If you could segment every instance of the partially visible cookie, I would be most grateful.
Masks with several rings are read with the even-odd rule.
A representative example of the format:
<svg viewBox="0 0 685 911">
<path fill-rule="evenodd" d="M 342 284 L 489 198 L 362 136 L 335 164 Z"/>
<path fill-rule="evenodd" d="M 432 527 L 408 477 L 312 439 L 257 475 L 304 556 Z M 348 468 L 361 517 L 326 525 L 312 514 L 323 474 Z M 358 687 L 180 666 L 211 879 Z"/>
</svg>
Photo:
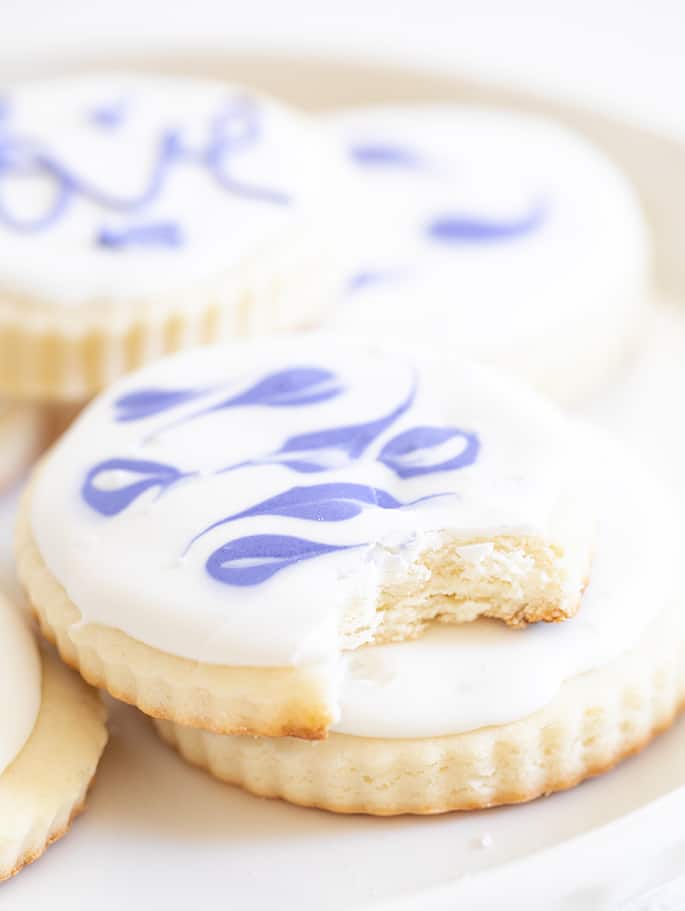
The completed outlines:
<svg viewBox="0 0 685 911">
<path fill-rule="evenodd" d="M 0 210 L 0 393 L 13 397 L 82 402 L 121 374 L 165 353 L 210 341 L 313 323 L 326 303 L 329 276 L 326 234 L 319 223 L 334 162 L 313 123 L 303 114 L 239 86 L 190 78 L 116 72 L 72 76 L 10 86 L 0 98 L 0 171 L 4 200 Z"/>
<path fill-rule="evenodd" d="M 25 658 L 13 680 L 12 701 L 7 703 L 0 724 L 0 880 L 8 878 L 39 857 L 48 846 L 66 832 L 74 816 L 81 811 L 107 739 L 105 720 L 106 712 L 99 696 L 48 652 L 32 655 L 25 638 L 31 634 L 17 629 L 13 618 L 7 617 L 14 609 L 2 598 L 0 608 L 4 645 L 10 635 L 18 637 L 9 660 Z M 38 698 L 35 707 L 29 689 L 37 676 Z M 9 670 L 6 661 L 0 673 L 5 685 Z M 28 721 L 28 732 L 21 728 Z"/>
<path fill-rule="evenodd" d="M 325 115 L 321 121 L 337 143 L 350 187 L 346 195 L 349 217 L 341 219 L 340 249 L 348 267 L 329 323 L 336 328 L 386 340 L 397 337 L 462 351 L 521 375 L 543 391 L 567 402 L 579 399 L 606 381 L 637 344 L 648 312 L 650 251 L 646 225 L 635 191 L 613 163 L 584 138 L 550 119 L 517 112 L 446 104 L 442 105 L 403 105 L 348 109 Z"/>
<path fill-rule="evenodd" d="M 0 491 L 11 485 L 38 455 L 46 435 L 44 416 L 40 407 L 36 405 L 12 402 L 0 398 Z"/>
</svg>

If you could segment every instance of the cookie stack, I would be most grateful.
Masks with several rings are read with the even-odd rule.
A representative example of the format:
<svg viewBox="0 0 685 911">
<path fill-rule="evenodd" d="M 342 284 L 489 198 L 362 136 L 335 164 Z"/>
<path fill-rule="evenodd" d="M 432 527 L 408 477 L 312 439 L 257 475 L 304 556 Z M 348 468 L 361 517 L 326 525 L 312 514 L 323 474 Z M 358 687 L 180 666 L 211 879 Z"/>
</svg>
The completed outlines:
<svg viewBox="0 0 685 911">
<path fill-rule="evenodd" d="M 220 339 L 309 324 L 319 318 L 333 284 L 320 229 L 324 190 L 337 166 L 322 134 L 306 116 L 240 87 L 186 79 L 113 74 L 59 79 L 9 88 L 0 101 L 0 488 L 5 490 L 37 455 L 46 436 L 61 432 L 87 400 L 122 374 L 166 352 Z M 8 692 L 21 694 L 0 725 L 0 878 L 11 875 L 62 834 L 81 805 L 106 738 L 102 708 L 96 696 L 50 656 L 39 654 L 11 605 L 0 601 L 0 674 Z"/>
<path fill-rule="evenodd" d="M 667 570 L 673 564 L 670 504 L 630 456 L 516 382 L 459 359 L 317 334 L 207 348 L 165 359 L 117 384 L 93 403 L 51 452 L 27 492 L 18 533 L 18 569 L 43 632 L 85 679 L 153 716 L 162 735 L 190 761 L 259 794 L 343 812 L 430 813 L 520 801 L 563 788 L 614 764 L 671 722 L 685 695 L 685 623 Z"/>
<path fill-rule="evenodd" d="M 604 379 L 635 342 L 645 315 L 648 245 L 639 207 L 627 183 L 597 151 L 555 124 L 510 113 L 441 107 L 370 109 L 311 118 L 245 88 L 207 81 L 116 73 L 65 78 L 12 88 L 0 105 L 0 396 L 0 484 L 36 454 L 43 426 L 38 403 L 50 403 L 63 426 L 94 397 L 36 468 L 23 497 L 16 546 L 18 572 L 42 633 L 86 682 L 140 708 L 185 759 L 255 793 L 341 812 L 430 813 L 523 801 L 571 785 L 610 766 L 669 724 L 685 699 L 685 628 L 672 592 L 671 505 L 629 454 L 567 416 L 511 373 L 563 401 L 576 400 Z M 107 736 L 97 697 L 50 653 L 41 654 L 11 605 L 0 600 L 0 681 L 21 696 L 0 724 L 0 877 L 9 876 L 62 833 L 81 805 Z"/>
</svg>

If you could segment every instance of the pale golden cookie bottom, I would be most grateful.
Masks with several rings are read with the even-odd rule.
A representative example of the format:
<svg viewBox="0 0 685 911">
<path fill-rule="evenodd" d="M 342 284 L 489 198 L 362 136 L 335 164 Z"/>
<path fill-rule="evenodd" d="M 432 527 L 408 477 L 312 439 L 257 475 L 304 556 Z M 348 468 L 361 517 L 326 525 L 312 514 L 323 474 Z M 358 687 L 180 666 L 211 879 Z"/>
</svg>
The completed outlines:
<svg viewBox="0 0 685 911">
<path fill-rule="evenodd" d="M 18 524 L 16 542 L 17 571 L 42 634 L 56 646 L 64 661 L 79 671 L 88 683 L 107 690 L 114 697 L 135 706 L 151 716 L 229 734 L 289 735 L 314 739 L 324 737 L 331 721 L 333 708 L 325 676 L 316 668 L 278 667 L 268 668 L 234 667 L 211 665 L 161 652 L 115 629 L 95 624 L 80 625 L 81 614 L 42 559 L 32 535 L 29 520 L 31 484 L 25 493 Z"/>
<path fill-rule="evenodd" d="M 15 399 L 83 403 L 122 375 L 164 355 L 208 343 L 315 325 L 324 314 L 334 273 L 328 266 L 329 257 L 318 242 L 303 241 L 304 235 L 281 239 L 281 249 L 266 251 L 202 285 L 164 301 L 128 300 L 125 307 L 95 300 L 87 307 L 72 308 L 0 295 L 0 395 Z"/>
<path fill-rule="evenodd" d="M 363 813 L 375 815 L 428 814 L 479 809 L 523 802 L 570 787 L 610 769 L 626 757 L 642 749 L 658 733 L 668 728 L 685 705 L 685 637 L 679 617 L 655 623 L 638 647 L 604 667 L 568 680 L 545 708 L 519 721 L 449 736 L 420 739 L 364 738 L 332 733 L 325 741 L 309 742 L 288 738 L 222 736 L 164 721 L 154 722 L 160 735 L 190 763 L 208 771 L 215 777 L 259 795 L 341 813 Z"/>
<path fill-rule="evenodd" d="M 107 740 L 106 711 L 97 693 L 89 688 L 71 671 L 62 665 L 54 655 L 42 654 L 43 685 L 41 706 L 33 732 L 17 757 L 0 776 L 0 880 L 8 878 L 39 857 L 50 844 L 66 833 L 73 818 L 81 811 Z"/>
</svg>

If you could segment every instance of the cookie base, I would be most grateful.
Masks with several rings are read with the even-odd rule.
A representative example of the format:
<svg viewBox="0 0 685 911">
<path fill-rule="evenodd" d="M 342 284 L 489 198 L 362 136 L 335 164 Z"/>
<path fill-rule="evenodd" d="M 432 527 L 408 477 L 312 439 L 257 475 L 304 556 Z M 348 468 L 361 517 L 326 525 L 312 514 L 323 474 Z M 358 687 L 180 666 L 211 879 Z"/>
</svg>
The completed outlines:
<svg viewBox="0 0 685 911">
<path fill-rule="evenodd" d="M 219 779 L 264 797 L 277 797 L 296 804 L 343 813 L 362 813 L 374 815 L 427 814 L 479 809 L 523 802 L 570 787 L 612 768 L 624 758 L 642 749 L 656 734 L 668 728 L 685 705 L 685 633 L 680 619 L 672 614 L 658 619 L 638 647 L 605 666 L 565 682 L 550 705 L 526 718 L 511 723 L 449 736 L 421 739 L 373 739 L 332 733 L 326 741 L 309 743 L 290 738 L 255 738 L 224 736 L 163 721 L 154 722 L 160 736 L 189 762 L 206 770 Z"/>
<path fill-rule="evenodd" d="M 7 879 L 38 858 L 50 844 L 66 833 L 72 820 L 83 808 L 88 790 L 107 740 L 106 711 L 97 693 L 91 690 L 52 655 L 42 654 L 43 680 L 41 706 L 33 732 L 17 757 L 0 776 L 0 880 Z"/>
<path fill-rule="evenodd" d="M 218 341 L 312 326 L 320 321 L 332 287 L 330 257 L 313 229 L 303 229 L 288 237 L 280 237 L 270 249 L 204 284 L 165 301 L 153 300 L 128 301 L 125 307 L 109 302 L 91 301 L 87 307 L 70 308 L 51 306 L 49 302 L 7 297 L 0 303 L 0 394 L 15 399 L 82 404 L 124 374 L 166 354 Z"/>
<path fill-rule="evenodd" d="M 133 705 L 151 716 L 226 734 L 257 734 L 269 736 L 292 736 L 313 739 L 323 738 L 333 719 L 333 709 L 327 674 L 316 667 L 231 667 L 206 664 L 165 653 L 143 643 L 116 629 L 95 624 L 80 625 L 81 614 L 42 559 L 29 526 L 30 485 L 25 493 L 17 527 L 16 550 L 18 575 L 27 593 L 30 606 L 44 636 L 56 646 L 63 660 L 78 671 L 90 685 L 105 689 L 115 698 Z"/>
</svg>

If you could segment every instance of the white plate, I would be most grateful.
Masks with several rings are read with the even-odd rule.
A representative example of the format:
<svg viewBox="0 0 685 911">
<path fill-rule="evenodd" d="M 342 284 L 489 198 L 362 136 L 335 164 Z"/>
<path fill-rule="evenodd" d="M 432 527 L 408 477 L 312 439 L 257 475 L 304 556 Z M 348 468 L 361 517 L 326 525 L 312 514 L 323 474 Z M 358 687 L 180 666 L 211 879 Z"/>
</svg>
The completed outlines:
<svg viewBox="0 0 685 911">
<path fill-rule="evenodd" d="M 3 907 L 26 911 L 49 904 L 51 911 L 90 907 L 103 911 L 125 908 L 267 909 L 311 911 L 463 908 L 606 909 L 676 876 L 685 864 L 685 841 L 680 834 L 685 802 L 685 724 L 678 724 L 640 755 L 611 773 L 568 792 L 524 806 L 431 818 L 379 819 L 337 816 L 250 797 L 186 766 L 156 739 L 146 718 L 120 704 L 112 707 L 112 736 L 85 814 L 68 837 L 2 889 Z M 685 387 L 685 316 L 661 309 L 641 358 L 605 393 L 582 409 L 591 420 L 606 426 L 636 446 L 685 501 L 682 392 Z M 166 60 L 165 67 L 237 77 L 312 106 L 403 98 L 458 98 L 549 110 L 548 104 L 441 77 L 333 63 L 211 56 L 201 59 Z M 685 168 L 685 152 L 673 143 L 582 112 L 559 109 L 556 113 L 606 146 L 633 176 L 647 204 L 655 232 L 659 284 L 672 298 L 685 300 L 685 262 L 679 247 L 685 228 L 685 183 L 669 183 L 669 175 Z M 0 583 L 14 589 L 9 542 L 15 497 L 9 496 L 0 509 Z M 669 886 L 678 908 L 679 883 Z"/>
</svg>

